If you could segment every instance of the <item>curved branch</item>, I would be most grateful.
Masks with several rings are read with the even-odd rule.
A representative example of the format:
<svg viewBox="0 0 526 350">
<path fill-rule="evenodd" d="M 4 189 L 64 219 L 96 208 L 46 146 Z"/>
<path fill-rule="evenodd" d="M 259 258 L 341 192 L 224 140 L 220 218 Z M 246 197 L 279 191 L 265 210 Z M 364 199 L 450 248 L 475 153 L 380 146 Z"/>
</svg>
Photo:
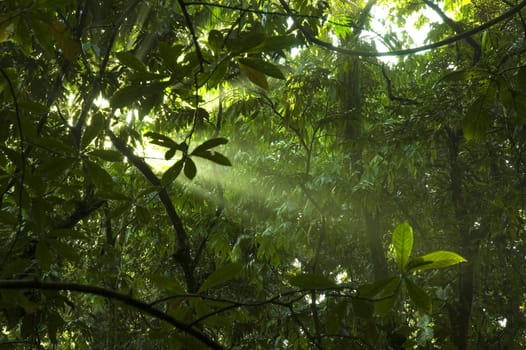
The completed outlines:
<svg viewBox="0 0 526 350">
<path fill-rule="evenodd" d="M 461 25 L 450 18 L 446 15 L 438 5 L 434 3 L 429 0 L 421 0 L 436 13 L 440 16 L 443 21 L 448 25 L 458 34 L 462 33 L 463 29 Z M 480 60 L 482 52 L 481 46 L 470 36 L 464 38 L 468 44 L 473 48 L 474 52 L 473 61 L 473 66 Z"/>
<path fill-rule="evenodd" d="M 14 290 L 27 289 L 48 290 L 76 292 L 95 295 L 122 302 L 126 305 L 134 308 L 156 318 L 164 321 L 184 332 L 192 336 L 213 349 L 222 349 L 223 347 L 218 343 L 211 339 L 206 335 L 190 326 L 159 310 L 146 303 L 136 299 L 128 295 L 100 287 L 73 283 L 52 282 L 32 280 L 0 280 L 0 289 L 9 289 Z"/>
<path fill-rule="evenodd" d="M 108 134 L 113 144 L 119 152 L 121 152 L 144 176 L 151 184 L 159 188 L 158 193 L 160 200 L 163 205 L 175 231 L 178 245 L 177 252 L 174 254 L 180 264 L 185 276 L 186 283 L 189 290 L 193 292 L 197 289 L 195 278 L 193 274 L 193 263 L 189 252 L 188 235 L 182 221 L 175 208 L 166 188 L 162 187 L 159 178 L 153 172 L 144 160 L 135 155 L 131 149 L 110 130 L 108 130 Z"/>
<path fill-rule="evenodd" d="M 279 0 L 282 6 L 290 16 L 297 27 L 309 42 L 332 51 L 351 56 L 376 57 L 393 56 L 402 56 L 412 54 L 423 51 L 437 48 L 448 45 L 472 36 L 489 28 L 513 16 L 526 6 L 526 0 L 524 0 L 503 14 L 479 26 L 456 35 L 434 43 L 413 48 L 383 52 L 356 50 L 338 47 L 317 38 L 299 23 L 297 18 L 285 0 Z"/>
</svg>

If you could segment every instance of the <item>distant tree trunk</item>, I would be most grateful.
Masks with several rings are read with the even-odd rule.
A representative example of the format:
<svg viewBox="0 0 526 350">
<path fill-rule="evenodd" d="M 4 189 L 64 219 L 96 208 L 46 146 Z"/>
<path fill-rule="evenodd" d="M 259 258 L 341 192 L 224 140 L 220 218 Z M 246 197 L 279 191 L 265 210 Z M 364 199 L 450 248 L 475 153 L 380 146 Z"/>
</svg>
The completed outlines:
<svg viewBox="0 0 526 350">
<path fill-rule="evenodd" d="M 344 57 L 340 65 L 339 78 L 339 85 L 340 107 L 344 116 L 344 120 L 343 125 L 344 135 L 354 169 L 358 169 L 360 173 L 363 173 L 362 158 L 362 146 L 358 146 L 357 140 L 362 137 L 363 114 L 362 107 L 363 102 L 361 80 L 361 60 L 357 57 L 348 58 Z M 383 231 L 381 227 L 380 220 L 376 209 L 372 209 L 374 206 L 365 206 L 362 211 L 364 221 L 366 240 L 368 244 L 371 255 L 371 259 L 373 266 L 373 271 L 375 279 L 380 279 L 387 276 L 387 266 L 384 254 L 383 241 Z"/>
<path fill-rule="evenodd" d="M 459 350 L 464 350 L 468 349 L 470 335 L 471 317 L 474 289 L 474 260 L 477 254 L 478 248 L 478 241 L 473 239 L 472 233 L 474 223 L 470 221 L 468 209 L 465 197 L 463 181 L 463 166 L 458 158 L 459 152 L 459 146 L 462 141 L 463 135 L 455 130 L 447 129 L 450 170 L 449 174 L 451 199 L 455 218 L 455 224 L 458 240 L 460 253 L 469 261 L 459 266 L 458 295 L 458 300 L 449 307 L 449 311 L 451 330 L 451 340 L 456 345 Z"/>
</svg>

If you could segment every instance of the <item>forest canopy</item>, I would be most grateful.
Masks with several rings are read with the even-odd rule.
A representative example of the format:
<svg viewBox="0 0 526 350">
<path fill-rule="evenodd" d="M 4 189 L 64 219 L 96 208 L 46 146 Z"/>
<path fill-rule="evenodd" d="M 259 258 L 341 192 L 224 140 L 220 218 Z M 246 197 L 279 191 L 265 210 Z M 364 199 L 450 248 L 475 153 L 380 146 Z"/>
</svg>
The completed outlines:
<svg viewBox="0 0 526 350">
<path fill-rule="evenodd" d="M 0 349 L 526 349 L 526 181 L 526 1 L 506 0 L 355 0 L 251 0 L 247 1 L 129 0 L 0 0 Z"/>
</svg>

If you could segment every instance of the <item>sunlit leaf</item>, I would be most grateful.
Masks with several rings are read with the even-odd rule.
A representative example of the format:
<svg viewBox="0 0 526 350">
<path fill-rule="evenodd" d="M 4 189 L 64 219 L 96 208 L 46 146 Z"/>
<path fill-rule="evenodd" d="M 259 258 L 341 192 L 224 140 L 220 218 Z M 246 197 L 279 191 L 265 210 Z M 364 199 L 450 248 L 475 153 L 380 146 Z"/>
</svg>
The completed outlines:
<svg viewBox="0 0 526 350">
<path fill-rule="evenodd" d="M 49 25 L 50 29 L 56 44 L 62 51 L 65 57 L 71 62 L 75 62 L 77 58 L 81 52 L 81 47 L 80 43 L 74 40 L 68 30 L 65 24 L 59 21 L 55 21 Z"/>
<path fill-rule="evenodd" d="M 246 66 L 272 77 L 280 79 L 285 79 L 284 75 L 279 68 L 275 65 L 260 59 L 252 58 L 238 58 L 237 60 L 240 65 Z"/>
<path fill-rule="evenodd" d="M 447 267 L 468 261 L 465 258 L 458 254 L 450 251 L 436 251 L 431 253 L 415 258 L 410 261 L 407 266 L 407 270 L 411 272 L 417 272 L 425 270 L 442 268 Z"/>
<path fill-rule="evenodd" d="M 237 54 L 248 51 L 253 48 L 257 47 L 264 41 L 266 37 L 264 33 L 257 31 L 253 31 L 251 32 L 244 32 L 237 36 L 231 35 L 226 38 L 225 45 L 228 51 L 232 52 L 233 54 Z"/>
<path fill-rule="evenodd" d="M 407 222 L 398 225 L 395 229 L 392 236 L 392 242 L 393 246 L 396 256 L 396 260 L 398 265 L 401 270 L 405 270 L 408 261 L 412 251 L 414 238 L 413 237 L 413 231 L 411 226 Z"/>
<path fill-rule="evenodd" d="M 249 66 L 239 63 L 239 66 L 243 74 L 251 81 L 255 84 L 264 89 L 267 90 L 269 89 L 269 85 L 265 74 Z"/>
</svg>

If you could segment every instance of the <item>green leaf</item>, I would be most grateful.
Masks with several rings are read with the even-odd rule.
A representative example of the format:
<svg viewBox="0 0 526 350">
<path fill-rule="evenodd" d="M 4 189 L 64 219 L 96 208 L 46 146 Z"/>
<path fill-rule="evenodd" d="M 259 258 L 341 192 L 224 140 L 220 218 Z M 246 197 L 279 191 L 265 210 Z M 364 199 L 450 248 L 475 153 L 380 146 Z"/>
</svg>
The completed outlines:
<svg viewBox="0 0 526 350">
<path fill-rule="evenodd" d="M 267 80 L 266 75 L 257 70 L 252 68 L 252 67 L 239 63 L 240 69 L 243 74 L 252 82 L 265 90 L 269 89 L 268 81 Z"/>
<path fill-rule="evenodd" d="M 217 164 L 226 166 L 230 166 L 232 165 L 229 159 L 220 153 L 216 152 L 213 152 L 205 150 L 206 151 L 201 151 L 197 154 L 192 155 L 207 159 Z"/>
<path fill-rule="evenodd" d="M 165 160 L 169 160 L 171 159 L 175 156 L 177 149 L 175 148 L 172 148 L 168 149 L 165 153 Z"/>
<path fill-rule="evenodd" d="M 442 268 L 447 267 L 468 261 L 465 258 L 458 254 L 450 251 L 436 251 L 413 259 L 408 263 L 407 267 L 407 271 L 412 272 L 419 272 L 425 270 Z"/>
<path fill-rule="evenodd" d="M 427 313 L 432 313 L 432 299 L 421 287 L 416 284 L 410 279 L 406 278 L 405 283 L 409 296 L 416 306 L 417 308 L 421 309 Z"/>
<path fill-rule="evenodd" d="M 191 180 L 196 177 L 197 170 L 196 166 L 193 160 L 189 157 L 188 157 L 185 162 L 184 169 L 184 173 L 187 178 Z"/>
<path fill-rule="evenodd" d="M 336 286 L 336 283 L 331 279 L 325 276 L 320 274 L 308 273 L 304 273 L 292 277 L 289 281 L 290 284 L 301 289 L 319 289 L 332 288 Z"/>
<path fill-rule="evenodd" d="M 221 32 L 217 30 L 211 30 L 209 33 L 208 38 L 208 42 L 210 47 L 213 51 L 218 52 L 222 49 L 223 43 L 223 36 Z"/>
<path fill-rule="evenodd" d="M 406 271 L 406 266 L 412 251 L 413 245 L 414 240 L 412 227 L 406 222 L 398 225 L 395 229 L 392 236 L 392 242 L 393 246 L 396 256 L 396 260 L 399 267 L 402 271 Z"/>
<path fill-rule="evenodd" d="M 123 157 L 121 153 L 117 151 L 111 150 L 105 150 L 101 149 L 99 150 L 94 150 L 90 152 L 89 151 L 89 155 L 94 156 L 103 160 L 111 162 L 119 162 L 123 160 Z"/>
<path fill-rule="evenodd" d="M 237 54 L 248 51 L 253 48 L 257 47 L 265 40 L 266 36 L 263 32 L 253 31 L 251 32 L 244 32 L 237 36 L 231 35 L 226 38 L 225 45 L 228 51 L 232 52 L 233 54 Z"/>
<path fill-rule="evenodd" d="M 466 113 L 462 122 L 462 129 L 464 136 L 467 141 L 478 140 L 484 137 L 489 126 L 490 120 L 490 115 L 486 108 L 484 103 L 485 97 L 480 97 L 471 105 Z"/>
<path fill-rule="evenodd" d="M 271 52 L 276 51 L 293 48 L 293 47 L 297 46 L 301 43 L 296 36 L 290 35 L 285 35 L 281 36 L 266 37 L 261 44 L 254 48 L 249 50 L 249 52 Z"/>
<path fill-rule="evenodd" d="M 137 102 L 144 94 L 145 89 L 145 85 L 129 85 L 131 86 L 126 86 L 118 90 L 110 97 L 109 101 L 112 108 L 120 108 L 131 105 L 133 103 Z"/>
<path fill-rule="evenodd" d="M 81 147 L 83 149 L 87 147 L 99 134 L 104 128 L 105 124 L 105 117 L 98 113 L 94 113 L 91 118 L 90 123 L 86 128 L 82 136 Z"/>
<path fill-rule="evenodd" d="M 148 132 L 144 134 L 149 138 L 150 138 L 150 142 L 157 145 L 168 148 L 180 149 L 180 145 L 173 140 L 169 137 L 155 132 Z"/>
<path fill-rule="evenodd" d="M 224 60 L 218 64 L 214 69 L 209 76 L 207 80 L 207 86 L 209 89 L 213 88 L 219 84 L 223 79 L 227 72 L 228 67 L 230 63 L 230 61 L 228 60 Z"/>
<path fill-rule="evenodd" d="M 168 185 L 176 179 L 180 173 L 183 168 L 184 163 L 184 159 L 180 159 L 171 166 L 163 175 L 161 179 L 161 184 L 163 187 Z"/>
<path fill-rule="evenodd" d="M 200 145 L 195 148 L 192 152 L 191 155 L 195 155 L 197 156 L 201 155 L 199 153 L 206 150 L 228 143 L 228 139 L 220 137 L 216 138 L 210 139 L 204 142 Z"/>
<path fill-rule="evenodd" d="M 147 70 L 145 66 L 133 53 L 128 51 L 129 52 L 120 51 L 122 52 L 117 52 L 116 55 L 119 61 L 126 66 L 134 70 L 143 72 Z"/>
<path fill-rule="evenodd" d="M 91 161 L 84 160 L 84 164 L 86 167 L 88 173 L 89 179 L 98 189 L 103 190 L 109 190 L 113 186 L 113 182 L 112 178 L 107 171 L 97 164 Z"/>
<path fill-rule="evenodd" d="M 393 277 L 385 279 L 358 287 L 358 299 L 370 302 L 374 302 L 375 312 L 380 315 L 384 315 L 389 311 L 390 311 L 396 302 L 400 291 L 399 285 L 400 287 L 401 279 L 398 277 Z"/>
<path fill-rule="evenodd" d="M 171 294 L 186 294 L 185 290 L 182 286 L 175 278 L 162 275 L 154 274 L 156 275 L 150 275 L 149 277 L 154 284 L 159 287 L 163 289 L 164 289 Z"/>
<path fill-rule="evenodd" d="M 490 77 L 491 72 L 485 69 L 480 69 L 474 68 L 476 69 L 459 70 L 448 73 L 443 76 L 439 81 L 452 82 L 468 81 L 475 79 L 485 79 Z"/>
<path fill-rule="evenodd" d="M 203 283 L 199 289 L 197 293 L 200 293 L 238 277 L 242 271 L 243 265 L 239 263 L 230 263 L 221 267 L 212 273 Z"/>
<path fill-rule="evenodd" d="M 164 63 L 164 67 L 172 72 L 176 72 L 180 69 L 179 65 L 177 61 L 184 49 L 184 45 L 178 45 L 170 46 L 168 43 L 161 41 L 158 46 L 159 50 L 159 55 Z"/>
<path fill-rule="evenodd" d="M 275 65 L 260 59 L 252 58 L 238 58 L 237 60 L 240 65 L 243 65 L 251 68 L 272 77 L 280 79 L 285 79 L 284 75 L 279 68 Z"/>
</svg>

